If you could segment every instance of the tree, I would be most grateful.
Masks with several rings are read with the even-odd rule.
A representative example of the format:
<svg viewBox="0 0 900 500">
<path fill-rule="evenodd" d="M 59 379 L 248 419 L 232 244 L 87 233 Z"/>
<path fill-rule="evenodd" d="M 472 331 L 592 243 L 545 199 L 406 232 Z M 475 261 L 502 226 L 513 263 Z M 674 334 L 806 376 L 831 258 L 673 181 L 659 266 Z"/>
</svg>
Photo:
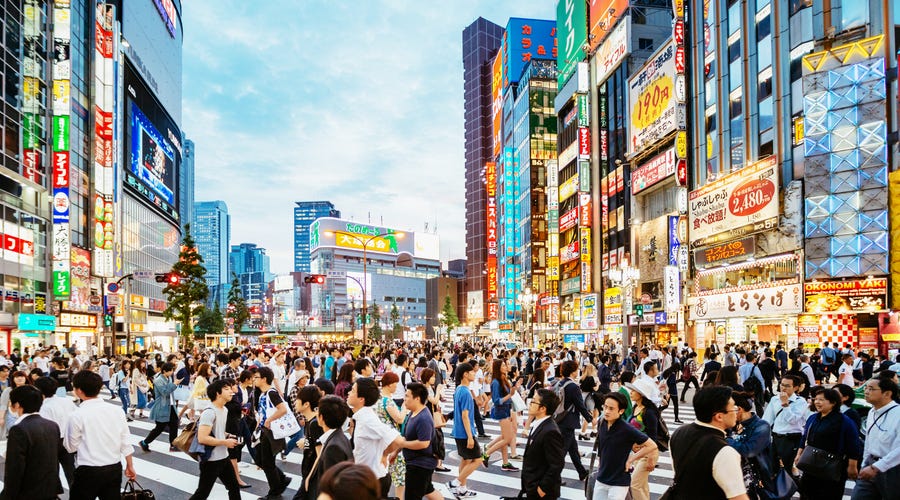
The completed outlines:
<svg viewBox="0 0 900 500">
<path fill-rule="evenodd" d="M 380 309 L 374 302 L 370 310 L 371 310 L 370 317 L 371 315 L 372 326 L 369 331 L 376 338 L 380 337 L 383 333 L 380 322 L 381 318 Z"/>
<path fill-rule="evenodd" d="M 194 330 L 195 339 L 202 339 L 204 335 L 213 334 L 222 334 L 225 330 L 225 321 L 217 302 L 212 309 L 205 307 L 198 312 L 196 324 Z"/>
<path fill-rule="evenodd" d="M 390 317 L 392 326 L 391 333 L 391 340 L 394 340 L 400 337 L 402 329 L 400 322 L 400 312 L 395 302 L 393 301 L 390 313 Z"/>
<path fill-rule="evenodd" d="M 441 311 L 442 317 L 440 324 L 447 327 L 448 340 L 450 338 L 452 330 L 460 324 L 456 311 L 452 304 L 450 295 L 446 295 L 443 307 Z"/>
<path fill-rule="evenodd" d="M 237 275 L 233 273 L 233 278 L 230 289 L 228 293 L 227 309 L 225 317 L 231 321 L 235 332 L 236 337 L 240 335 L 244 324 L 246 324 L 250 317 L 250 313 L 245 300 L 242 294 L 240 283 Z"/>
<path fill-rule="evenodd" d="M 203 302 L 208 298 L 209 292 L 205 279 L 206 269 L 203 265 L 204 259 L 199 253 L 190 232 L 190 224 L 185 224 L 185 231 L 178 260 L 174 263 L 170 271 L 179 277 L 177 283 L 168 282 L 163 291 L 168 300 L 166 308 L 163 313 L 165 319 L 177 321 L 181 326 L 181 335 L 186 344 L 193 339 L 193 320 L 204 307 Z"/>
</svg>

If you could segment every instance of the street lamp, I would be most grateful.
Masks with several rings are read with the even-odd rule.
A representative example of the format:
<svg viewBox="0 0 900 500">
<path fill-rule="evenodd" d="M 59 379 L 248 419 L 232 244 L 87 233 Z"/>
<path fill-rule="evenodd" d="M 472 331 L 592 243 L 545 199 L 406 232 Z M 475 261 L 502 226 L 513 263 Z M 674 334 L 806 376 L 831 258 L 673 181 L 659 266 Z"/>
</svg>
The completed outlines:
<svg viewBox="0 0 900 500">
<path fill-rule="evenodd" d="M 533 307 L 537 299 L 537 294 L 533 293 L 530 288 L 526 288 L 523 293 L 518 294 L 518 301 L 523 307 L 523 314 L 525 314 L 525 319 L 529 335 L 530 342 L 533 346 L 534 334 L 533 324 L 534 320 Z M 524 343 L 524 331 L 520 340 Z"/>
<path fill-rule="evenodd" d="M 623 361 L 628 353 L 628 317 L 633 308 L 633 292 L 640 279 L 640 271 L 638 268 L 629 266 L 627 257 L 622 260 L 619 267 L 610 269 L 609 276 L 613 284 L 623 289 L 622 326 L 622 337 Z"/>
<path fill-rule="evenodd" d="M 401 240 L 406 234 L 402 232 L 393 232 L 389 231 L 374 235 L 366 239 L 361 238 L 351 233 L 341 233 L 341 236 L 346 236 L 352 238 L 362 246 L 363 256 L 363 281 L 361 285 L 362 289 L 362 315 L 363 337 L 363 344 L 367 343 L 367 293 L 366 289 L 367 281 L 367 248 L 371 242 L 381 237 L 388 236 L 393 236 Z M 326 231 L 325 234 L 331 236 L 335 236 L 336 232 Z"/>
</svg>

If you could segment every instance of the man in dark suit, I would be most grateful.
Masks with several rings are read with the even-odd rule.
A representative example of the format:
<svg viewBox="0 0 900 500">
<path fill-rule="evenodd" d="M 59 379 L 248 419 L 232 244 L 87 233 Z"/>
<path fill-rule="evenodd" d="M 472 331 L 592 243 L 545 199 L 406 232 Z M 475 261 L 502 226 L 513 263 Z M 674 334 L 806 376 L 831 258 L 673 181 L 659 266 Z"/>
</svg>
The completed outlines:
<svg viewBox="0 0 900 500">
<path fill-rule="evenodd" d="M 560 403 L 558 396 L 550 389 L 538 389 L 529 406 L 529 415 L 533 420 L 525 449 L 521 474 L 522 489 L 518 498 L 530 500 L 551 500 L 559 498 L 562 483 L 561 474 L 564 466 L 565 454 L 562 435 L 552 415 Z"/>
<path fill-rule="evenodd" d="M 789 357 L 782 344 L 778 344 L 776 348 L 775 356 L 778 369 L 778 377 L 781 378 L 787 373 L 788 369 L 788 365 Z"/>
<path fill-rule="evenodd" d="M 318 422 L 324 432 L 319 439 L 323 447 L 302 486 L 292 499 L 299 500 L 305 499 L 314 500 L 318 497 L 320 479 L 328 469 L 343 461 L 354 461 L 353 451 L 350 441 L 342 430 L 344 424 L 350 413 L 350 409 L 342 398 L 335 396 L 324 396 L 319 401 L 319 407 Z"/>
<path fill-rule="evenodd" d="M 38 415 L 43 399 L 42 393 L 34 386 L 27 385 L 14 388 L 10 393 L 10 411 L 20 416 L 17 423 L 9 430 L 3 489 L 0 493 L 0 500 L 37 500 L 56 499 L 63 491 L 59 476 L 59 455 L 61 444 L 59 438 L 60 432 L 57 424 Z"/>
<path fill-rule="evenodd" d="M 715 353 L 708 353 L 708 357 L 706 362 L 703 368 L 703 374 L 700 382 L 704 385 L 709 377 L 714 377 L 717 372 L 721 370 L 722 366 L 720 362 L 717 359 L 718 355 Z M 714 379 L 709 382 L 714 382 Z"/>
<path fill-rule="evenodd" d="M 591 422 L 593 417 L 587 409 L 577 380 L 578 374 L 578 365 L 575 361 L 567 360 L 562 363 L 560 369 L 561 380 L 556 383 L 563 388 L 563 398 L 560 402 L 563 407 L 563 415 L 557 422 L 558 427 L 563 436 L 564 446 L 579 476 L 579 481 L 583 481 L 588 477 L 588 472 L 582 463 L 580 454 L 575 436 L 575 429 L 581 429 L 581 417 Z"/>
</svg>

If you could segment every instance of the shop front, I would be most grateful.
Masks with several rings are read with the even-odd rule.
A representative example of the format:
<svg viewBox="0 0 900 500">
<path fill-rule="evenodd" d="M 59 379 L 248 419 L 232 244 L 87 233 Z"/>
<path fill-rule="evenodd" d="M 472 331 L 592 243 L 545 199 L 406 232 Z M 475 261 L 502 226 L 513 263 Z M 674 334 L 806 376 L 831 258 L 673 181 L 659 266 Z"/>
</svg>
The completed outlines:
<svg viewBox="0 0 900 500">
<path fill-rule="evenodd" d="M 866 279 L 825 280 L 808 281 L 804 284 L 805 298 L 805 314 L 801 317 L 805 332 L 804 345 L 810 348 L 820 347 L 824 342 L 838 343 L 841 348 L 848 344 L 854 348 L 866 351 L 887 353 L 891 348 L 891 344 L 900 343 L 900 339 L 890 340 L 900 333 L 897 323 L 896 315 L 886 309 L 888 277 L 873 277 Z"/>
<path fill-rule="evenodd" d="M 86 352 L 90 353 L 92 344 L 97 341 L 97 315 L 93 314 L 66 312 L 61 312 L 59 319 L 59 326 L 57 330 L 57 344 L 68 346 L 73 345 L 82 352 Z"/>
<path fill-rule="evenodd" d="M 19 313 L 17 317 L 17 328 L 12 331 L 12 349 L 19 349 L 23 354 L 27 348 L 30 353 L 34 353 L 36 349 L 46 347 L 50 345 L 56 344 L 57 317 L 44 314 L 33 314 Z"/>
<path fill-rule="evenodd" d="M 798 315 L 803 309 L 803 289 L 799 279 L 799 257 L 792 253 L 737 264 L 698 271 L 695 283 L 695 295 L 690 299 L 689 318 L 694 324 L 695 337 L 694 342 L 697 349 L 703 349 L 716 339 L 718 345 L 754 341 L 758 343 L 782 344 L 791 349 L 798 344 Z"/>
</svg>

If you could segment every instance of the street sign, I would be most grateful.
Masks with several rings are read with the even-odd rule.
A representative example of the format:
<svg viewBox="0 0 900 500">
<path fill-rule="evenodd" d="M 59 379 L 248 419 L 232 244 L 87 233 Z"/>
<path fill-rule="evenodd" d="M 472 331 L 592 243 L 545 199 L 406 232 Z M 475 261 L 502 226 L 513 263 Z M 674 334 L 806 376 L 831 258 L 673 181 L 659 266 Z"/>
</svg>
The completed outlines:
<svg viewBox="0 0 900 500">
<path fill-rule="evenodd" d="M 148 270 L 135 270 L 132 274 L 135 279 L 149 279 L 154 277 L 156 273 L 152 271 Z"/>
<path fill-rule="evenodd" d="M 327 271 L 326 275 L 327 279 L 342 279 L 346 278 L 346 271 Z"/>
<path fill-rule="evenodd" d="M 112 306 L 118 306 L 120 302 L 120 299 L 118 295 L 108 295 L 107 298 L 107 305 Z"/>
<path fill-rule="evenodd" d="M 110 283 L 107 285 L 107 289 L 109 293 L 117 293 L 120 287 L 119 284 L 115 283 Z"/>
<path fill-rule="evenodd" d="M 98 295 L 91 295 L 89 299 L 89 303 L 96 306 L 101 304 L 102 301 L 102 297 Z"/>
</svg>

